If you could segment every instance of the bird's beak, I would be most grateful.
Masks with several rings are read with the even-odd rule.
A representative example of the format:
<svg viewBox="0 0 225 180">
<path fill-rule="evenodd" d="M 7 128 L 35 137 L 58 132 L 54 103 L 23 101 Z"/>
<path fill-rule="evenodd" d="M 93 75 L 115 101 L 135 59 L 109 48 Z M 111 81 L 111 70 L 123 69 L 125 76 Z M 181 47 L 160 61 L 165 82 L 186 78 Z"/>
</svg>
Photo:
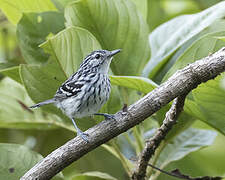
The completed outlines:
<svg viewBox="0 0 225 180">
<path fill-rule="evenodd" d="M 111 51 L 110 52 L 109 56 L 111 57 L 120 52 L 121 50 L 122 49 L 119 49 Z"/>
</svg>

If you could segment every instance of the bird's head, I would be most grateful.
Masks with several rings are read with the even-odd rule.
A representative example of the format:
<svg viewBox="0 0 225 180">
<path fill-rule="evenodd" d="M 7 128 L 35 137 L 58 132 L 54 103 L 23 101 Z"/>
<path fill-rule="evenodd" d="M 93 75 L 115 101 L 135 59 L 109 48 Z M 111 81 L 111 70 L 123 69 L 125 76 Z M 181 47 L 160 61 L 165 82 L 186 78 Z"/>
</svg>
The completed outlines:
<svg viewBox="0 0 225 180">
<path fill-rule="evenodd" d="M 110 64 L 113 57 L 113 56 L 121 51 L 122 50 L 118 49 L 116 50 L 111 51 L 105 50 L 97 50 L 90 53 L 84 60 L 80 66 L 80 70 L 88 71 L 93 72 L 107 74 L 109 69 Z"/>
</svg>

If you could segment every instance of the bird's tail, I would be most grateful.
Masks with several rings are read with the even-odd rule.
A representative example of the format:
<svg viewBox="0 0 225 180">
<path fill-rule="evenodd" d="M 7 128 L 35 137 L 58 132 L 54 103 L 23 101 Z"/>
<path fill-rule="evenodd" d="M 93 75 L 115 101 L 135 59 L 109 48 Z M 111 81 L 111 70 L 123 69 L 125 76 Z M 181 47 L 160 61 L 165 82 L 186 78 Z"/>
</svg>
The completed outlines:
<svg viewBox="0 0 225 180">
<path fill-rule="evenodd" d="M 50 104 L 55 102 L 55 100 L 53 99 L 48 99 L 50 100 L 46 100 L 44 101 L 29 107 L 30 108 L 37 108 L 44 105 Z"/>
</svg>

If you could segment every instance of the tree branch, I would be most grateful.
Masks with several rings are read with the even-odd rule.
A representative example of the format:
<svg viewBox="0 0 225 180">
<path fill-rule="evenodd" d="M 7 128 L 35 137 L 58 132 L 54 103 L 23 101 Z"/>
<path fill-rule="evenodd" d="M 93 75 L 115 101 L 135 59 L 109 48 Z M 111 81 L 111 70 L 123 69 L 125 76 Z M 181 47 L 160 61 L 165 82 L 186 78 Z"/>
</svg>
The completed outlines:
<svg viewBox="0 0 225 180">
<path fill-rule="evenodd" d="M 201 60 L 197 61 L 178 71 L 170 78 L 165 82 L 135 103 L 129 106 L 126 112 L 120 111 L 115 114 L 115 120 L 109 121 L 105 120 L 85 132 L 89 134 L 89 143 L 85 143 L 80 137 L 76 137 L 54 151 L 38 163 L 23 176 L 20 180 L 27 180 L 34 179 L 43 180 L 49 179 L 55 175 L 63 169 L 89 152 L 104 143 L 124 132 L 138 124 L 175 98 L 190 91 L 195 88 L 201 83 L 214 78 L 225 70 L 225 48 L 222 48 L 221 50 Z"/>
<path fill-rule="evenodd" d="M 163 139 L 165 139 L 166 136 L 175 123 L 178 118 L 178 117 L 183 110 L 184 102 L 185 102 L 185 98 L 187 94 L 185 94 L 177 97 L 174 101 L 170 109 L 166 114 L 166 116 L 161 126 L 156 132 L 154 136 L 149 140 L 147 141 L 145 146 L 142 152 L 138 161 L 137 166 L 131 177 L 134 180 L 140 180 L 145 178 L 146 171 L 150 158 L 154 155 L 155 151 L 158 147 Z"/>
</svg>

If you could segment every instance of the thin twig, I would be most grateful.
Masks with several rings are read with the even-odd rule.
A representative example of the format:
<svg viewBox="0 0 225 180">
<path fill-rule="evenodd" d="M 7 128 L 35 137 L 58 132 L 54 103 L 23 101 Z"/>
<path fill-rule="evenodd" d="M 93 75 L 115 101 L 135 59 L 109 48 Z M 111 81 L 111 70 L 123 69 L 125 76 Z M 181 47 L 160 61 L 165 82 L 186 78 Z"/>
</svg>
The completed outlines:
<svg viewBox="0 0 225 180">
<path fill-rule="evenodd" d="M 152 165 L 153 164 L 148 164 L 148 166 L 149 166 L 156 170 L 160 171 L 160 172 L 168 175 L 171 176 L 181 179 L 186 179 L 174 173 L 165 171 L 165 170 L 159 168 Z"/>
<path fill-rule="evenodd" d="M 189 92 L 200 84 L 214 78 L 225 70 L 225 48 L 222 48 L 221 50 L 207 57 L 193 63 L 183 69 L 178 71 L 170 78 L 165 82 L 135 103 L 131 105 L 127 108 L 127 112 L 120 111 L 115 114 L 115 120 L 110 121 L 106 120 L 103 121 L 97 125 L 84 132 L 89 134 L 89 143 L 85 143 L 80 137 L 76 137 L 66 143 L 54 151 L 38 163 L 23 176 L 20 180 L 34 180 L 32 179 L 45 180 L 51 178 L 66 167 L 83 156 L 97 147 L 122 133 L 133 127 L 141 122 L 167 104 L 175 98 L 181 95 Z"/>
<path fill-rule="evenodd" d="M 180 113 L 182 112 L 184 104 L 185 98 L 187 94 L 185 94 L 177 97 L 174 101 L 170 109 L 166 114 L 166 116 L 161 126 L 156 132 L 154 136 L 149 140 L 147 141 L 145 146 L 142 152 L 138 161 L 137 166 L 135 170 L 132 175 L 132 179 L 136 180 L 140 180 L 145 178 L 147 166 L 150 159 L 154 154 L 156 149 L 157 149 L 160 144 L 162 140 L 164 140 L 166 136 L 175 123 Z"/>
</svg>

